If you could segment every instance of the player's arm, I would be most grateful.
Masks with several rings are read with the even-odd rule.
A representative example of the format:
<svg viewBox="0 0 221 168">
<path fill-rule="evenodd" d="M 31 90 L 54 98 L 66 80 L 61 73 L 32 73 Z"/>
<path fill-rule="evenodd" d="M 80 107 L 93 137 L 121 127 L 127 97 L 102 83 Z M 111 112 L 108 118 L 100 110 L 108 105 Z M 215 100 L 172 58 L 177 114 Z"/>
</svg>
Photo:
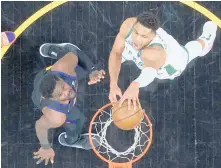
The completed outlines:
<svg viewBox="0 0 221 168">
<path fill-rule="evenodd" d="M 130 27 L 131 29 L 133 23 L 135 22 L 134 18 L 129 18 L 124 21 L 120 28 L 120 30 L 115 39 L 115 41 L 109 56 L 109 61 L 108 66 L 110 77 L 110 86 L 112 86 L 117 85 L 119 73 L 121 68 L 122 54 L 123 51 L 125 46 L 125 38 L 130 30 Z"/>
<path fill-rule="evenodd" d="M 48 129 L 52 128 L 56 128 L 62 126 L 66 119 L 66 118 L 65 114 L 59 113 L 53 110 L 46 110 L 44 109 L 43 111 L 44 115 L 42 115 L 40 119 L 36 121 L 35 127 L 37 136 L 40 142 L 41 146 L 43 149 L 47 149 L 51 148 L 51 147 L 48 140 Z"/>
<path fill-rule="evenodd" d="M 72 52 L 68 52 L 66 55 L 61 58 L 54 64 L 53 65 L 51 69 L 51 70 L 56 71 L 64 72 L 65 73 L 69 75 L 76 76 L 76 74 L 74 70 L 76 67 L 78 63 L 78 57 Z"/>
<path fill-rule="evenodd" d="M 84 52 L 79 50 L 78 52 L 77 50 L 77 55 L 72 52 L 67 53 L 66 55 L 61 58 L 53 65 L 51 69 L 55 71 L 59 71 L 74 76 L 76 76 L 76 72 L 78 75 L 78 79 L 82 79 L 89 76 L 90 79 L 89 80 L 90 84 L 93 84 L 99 82 L 102 77 L 103 79 L 105 74 L 104 70 L 99 70 L 93 63 L 89 56 L 87 56 Z M 75 69 L 78 64 L 81 68 Z"/>
<path fill-rule="evenodd" d="M 154 80 L 157 75 L 157 70 L 165 63 L 166 53 L 164 49 L 160 47 L 156 46 L 153 47 L 150 47 L 146 48 L 142 51 L 141 58 L 144 63 L 144 67 L 141 72 L 137 79 L 134 80 L 127 89 L 121 99 L 119 105 L 121 106 L 123 102 L 127 99 L 128 99 L 128 108 L 130 111 L 131 107 L 131 101 L 132 101 L 134 108 L 135 111 L 138 102 L 139 108 L 141 108 L 141 107 L 138 96 L 139 94 L 139 89 L 140 87 L 144 87 L 148 85 Z"/>
<path fill-rule="evenodd" d="M 166 55 L 166 54 L 165 50 L 161 47 L 157 46 L 152 46 L 154 47 L 149 47 L 144 49 L 141 55 L 141 58 L 144 63 L 144 67 L 145 67 L 141 72 L 139 76 L 134 82 L 138 84 L 139 87 L 144 87 L 148 85 L 154 80 L 157 75 L 157 72 L 161 66 L 165 63 Z"/>
</svg>

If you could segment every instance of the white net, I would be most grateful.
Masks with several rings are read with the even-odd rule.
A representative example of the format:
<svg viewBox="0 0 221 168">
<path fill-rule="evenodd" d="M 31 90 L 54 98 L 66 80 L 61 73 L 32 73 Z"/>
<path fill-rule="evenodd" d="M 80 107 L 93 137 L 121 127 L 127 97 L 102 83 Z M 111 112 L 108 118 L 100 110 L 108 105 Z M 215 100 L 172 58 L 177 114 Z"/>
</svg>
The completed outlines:
<svg viewBox="0 0 221 168">
<path fill-rule="evenodd" d="M 104 111 L 101 112 L 96 118 L 92 125 L 92 130 L 96 131 L 95 132 L 92 136 L 93 137 L 94 136 L 98 137 L 100 146 L 98 148 L 97 146 L 97 151 L 109 160 L 115 162 L 113 161 L 118 161 L 118 163 L 120 159 L 122 162 L 130 161 L 138 157 L 139 157 L 139 155 L 143 153 L 145 148 L 148 144 L 149 141 L 150 143 L 150 127 L 145 120 L 145 119 L 142 120 L 140 124 L 134 129 L 134 133 L 133 144 L 128 148 L 124 151 L 119 151 L 113 148 L 108 142 L 106 138 L 107 136 L 107 130 L 108 128 L 112 123 L 113 122 L 111 114 L 112 114 L 110 109 L 110 112 Z M 117 137 L 112 137 L 115 138 Z"/>
</svg>

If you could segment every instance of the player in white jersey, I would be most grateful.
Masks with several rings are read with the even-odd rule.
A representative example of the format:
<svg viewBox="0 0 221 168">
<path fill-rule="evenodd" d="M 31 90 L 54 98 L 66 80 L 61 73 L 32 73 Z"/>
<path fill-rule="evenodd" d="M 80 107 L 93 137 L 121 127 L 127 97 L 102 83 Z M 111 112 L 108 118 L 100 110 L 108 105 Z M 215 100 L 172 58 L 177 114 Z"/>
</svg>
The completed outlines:
<svg viewBox="0 0 221 168">
<path fill-rule="evenodd" d="M 159 22 L 157 17 L 151 13 L 145 12 L 135 17 L 126 19 L 121 26 L 120 30 L 116 37 L 113 47 L 110 53 L 109 60 L 110 88 L 109 98 L 111 102 L 117 102 L 117 95 L 120 96 L 120 106 L 127 98 L 129 110 L 132 102 L 136 109 L 136 102 L 140 105 L 138 97 L 139 93 L 139 88 L 149 85 L 155 78 L 162 79 L 173 79 L 182 73 L 190 61 L 199 56 L 205 56 L 211 49 L 216 36 L 217 25 L 213 22 L 209 21 L 204 24 L 202 35 L 197 40 L 188 42 L 185 46 L 182 46 L 170 35 L 166 31 L 159 27 Z M 140 74 L 129 86 L 123 95 L 120 88 L 118 86 L 118 78 L 121 66 L 121 63 L 131 59 L 141 70 Z"/>
</svg>

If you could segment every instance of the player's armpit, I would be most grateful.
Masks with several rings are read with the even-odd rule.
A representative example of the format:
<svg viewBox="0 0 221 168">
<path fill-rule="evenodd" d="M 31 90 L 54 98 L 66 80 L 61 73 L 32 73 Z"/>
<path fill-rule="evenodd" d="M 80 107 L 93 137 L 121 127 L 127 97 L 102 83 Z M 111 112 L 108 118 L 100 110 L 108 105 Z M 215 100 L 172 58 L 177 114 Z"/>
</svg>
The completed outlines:
<svg viewBox="0 0 221 168">
<path fill-rule="evenodd" d="M 141 58 L 144 63 L 144 67 L 151 67 L 157 70 L 162 66 L 163 66 L 166 60 L 166 52 L 162 47 L 158 46 L 154 46 L 146 48 L 142 51 Z"/>
</svg>

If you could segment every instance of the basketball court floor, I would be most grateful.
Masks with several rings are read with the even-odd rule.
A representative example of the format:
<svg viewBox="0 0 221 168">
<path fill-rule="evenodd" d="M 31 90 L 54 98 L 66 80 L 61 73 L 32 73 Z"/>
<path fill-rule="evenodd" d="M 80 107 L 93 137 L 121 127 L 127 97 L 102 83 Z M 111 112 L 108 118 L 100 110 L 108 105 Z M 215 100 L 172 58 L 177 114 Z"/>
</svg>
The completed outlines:
<svg viewBox="0 0 221 168">
<path fill-rule="evenodd" d="M 187 5 L 180 2 L 97 2 L 66 2 L 51 10 L 26 27 L 19 27 L 33 14 L 48 4 L 50 2 L 1 2 L 1 31 L 10 30 L 20 35 L 12 46 L 1 50 L 5 53 L 1 60 L 1 165 L 5 168 L 42 168 L 44 164 L 36 165 L 32 154 L 39 146 L 35 131 L 35 122 L 42 114 L 34 105 L 31 100 L 31 94 L 33 87 L 33 80 L 36 73 L 42 69 L 53 64 L 53 60 L 40 57 L 38 50 L 40 45 L 44 43 L 73 43 L 91 55 L 92 60 L 107 71 L 107 60 L 116 35 L 122 22 L 127 18 L 138 14 L 144 11 L 151 11 L 158 15 L 163 28 L 183 45 L 192 40 L 196 39 L 201 33 L 203 24 L 209 19 L 214 19 L 213 15 L 205 16 L 204 11 L 200 7 L 200 12 Z M 166 81 L 162 83 L 156 82 L 149 87 L 140 91 L 140 101 L 152 123 L 153 135 L 152 143 L 148 151 L 141 160 L 133 164 L 133 168 L 217 168 L 221 166 L 221 49 L 221 36 L 219 27 L 213 49 L 207 56 L 193 61 L 181 76 L 172 81 Z M 61 146 L 57 140 L 58 135 L 64 130 L 60 128 L 55 130 L 55 135 L 53 139 L 53 147 L 56 153 L 54 164 L 45 167 L 61 168 L 107 168 L 109 165 L 96 156 L 94 152 Z M 88 119 L 84 129 L 87 133 L 91 118 L 99 108 L 108 103 L 109 80 L 108 75 L 104 81 L 96 85 L 87 87 L 84 81 L 80 85 L 80 96 L 77 104 Z M 124 150 L 131 145 L 134 135 L 133 131 L 123 131 L 116 129 L 110 129 L 108 139 L 111 145 L 118 150 Z M 139 72 L 135 65 L 126 62 L 122 67 L 119 79 L 119 84 L 123 91 Z M 221 12 L 221 2 L 196 2 L 216 15 L 220 24 Z"/>
</svg>

